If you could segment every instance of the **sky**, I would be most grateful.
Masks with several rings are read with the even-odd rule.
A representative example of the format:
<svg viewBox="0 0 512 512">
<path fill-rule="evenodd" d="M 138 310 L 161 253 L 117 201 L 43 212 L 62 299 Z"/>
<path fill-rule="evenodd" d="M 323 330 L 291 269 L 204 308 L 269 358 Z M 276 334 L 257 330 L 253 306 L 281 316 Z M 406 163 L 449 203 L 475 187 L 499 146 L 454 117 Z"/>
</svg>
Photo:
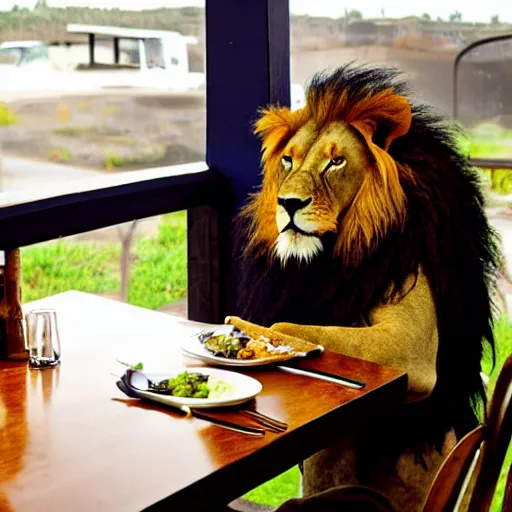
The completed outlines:
<svg viewBox="0 0 512 512">
<path fill-rule="evenodd" d="M 427 11 L 433 19 L 440 17 L 446 20 L 450 14 L 456 11 L 460 11 L 464 21 L 489 21 L 492 15 L 498 15 L 501 21 L 507 21 L 512 22 L 512 1 L 506 0 L 433 0 L 426 2 L 408 2 L 404 0 L 290 0 L 290 11 L 295 14 L 308 14 L 314 16 L 341 17 L 346 9 L 358 9 L 366 18 L 375 17 L 382 17 L 382 8 L 386 17 L 403 17 L 409 15 L 421 15 Z M 154 8 L 166 6 L 170 7 L 191 6 L 204 6 L 205 0 L 47 0 L 48 5 L 57 7 L 74 6 L 105 7 L 116 7 L 128 9 Z M 32 8 L 37 0 L 0 0 L 0 10 L 10 10 L 14 4 Z"/>
</svg>

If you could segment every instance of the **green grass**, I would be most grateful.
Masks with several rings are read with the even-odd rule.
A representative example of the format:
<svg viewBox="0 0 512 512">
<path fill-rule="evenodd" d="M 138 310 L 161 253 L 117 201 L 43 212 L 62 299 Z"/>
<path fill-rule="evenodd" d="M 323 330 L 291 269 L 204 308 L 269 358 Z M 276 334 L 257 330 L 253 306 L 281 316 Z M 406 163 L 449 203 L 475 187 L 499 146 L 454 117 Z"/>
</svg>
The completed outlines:
<svg viewBox="0 0 512 512">
<path fill-rule="evenodd" d="M 300 483 L 300 473 L 297 465 L 277 477 L 251 491 L 245 495 L 245 498 L 255 503 L 277 507 L 284 502 L 299 495 Z"/>
<path fill-rule="evenodd" d="M 124 166 L 135 165 L 141 165 L 158 162 L 164 158 L 166 153 L 166 148 L 162 145 L 156 145 L 155 146 L 151 146 L 139 150 L 136 154 L 129 156 L 125 156 L 119 155 L 110 150 L 106 152 L 104 159 L 104 166 L 105 170 L 111 171 Z"/>
<path fill-rule="evenodd" d="M 187 288 L 186 224 L 186 212 L 179 212 L 165 217 L 159 228 L 159 235 L 155 238 L 143 239 L 136 245 L 133 252 L 136 258 L 132 268 L 128 302 L 151 309 L 155 309 L 161 306 L 186 296 Z"/>
<path fill-rule="evenodd" d="M 474 128 L 464 137 L 459 142 L 460 148 L 464 154 L 473 158 L 483 158 L 512 159 L 512 130 L 504 130 L 498 125 L 491 123 L 482 123 Z M 512 193 L 512 171 L 504 169 L 497 169 L 495 170 L 482 170 L 486 175 L 489 181 L 490 186 L 492 191 L 502 194 L 508 194 Z"/>
<path fill-rule="evenodd" d="M 17 118 L 15 113 L 11 110 L 9 108 L 5 103 L 1 102 L 0 103 L 0 126 L 8 126 L 16 123 L 17 122 Z"/>
<path fill-rule="evenodd" d="M 54 134 L 69 137 L 77 137 L 81 135 L 90 133 L 95 131 L 94 126 L 64 126 L 54 129 L 53 132 Z"/>
<path fill-rule="evenodd" d="M 484 372 L 490 375 L 489 395 L 493 393 L 497 378 L 508 356 L 512 355 L 512 324 L 508 321 L 502 318 L 495 326 L 494 331 L 496 339 L 496 364 L 494 369 L 491 374 L 491 366 L 489 357 L 484 359 L 483 368 Z M 506 480 L 508 469 L 512 464 L 512 443 L 510 443 L 495 494 L 491 510 L 491 512 L 501 512 Z"/>
<path fill-rule="evenodd" d="M 23 301 L 27 302 L 72 289 L 93 293 L 119 293 L 120 285 L 119 271 L 120 244 L 104 247 L 90 243 L 62 240 L 26 247 L 21 249 L 22 267 L 22 287 Z M 139 240 L 132 249 L 134 259 L 131 269 L 131 277 L 128 300 L 131 304 L 154 309 L 185 296 L 187 285 L 186 258 L 186 212 L 179 212 L 164 216 L 156 237 Z"/>
<path fill-rule="evenodd" d="M 21 249 L 22 270 L 22 292 L 23 302 L 27 302 L 72 289 L 93 293 L 103 293 L 119 289 L 119 267 L 118 263 L 120 254 L 119 246 L 98 248 L 91 244 L 73 243 L 62 241 L 55 241 L 24 248 Z"/>
</svg>

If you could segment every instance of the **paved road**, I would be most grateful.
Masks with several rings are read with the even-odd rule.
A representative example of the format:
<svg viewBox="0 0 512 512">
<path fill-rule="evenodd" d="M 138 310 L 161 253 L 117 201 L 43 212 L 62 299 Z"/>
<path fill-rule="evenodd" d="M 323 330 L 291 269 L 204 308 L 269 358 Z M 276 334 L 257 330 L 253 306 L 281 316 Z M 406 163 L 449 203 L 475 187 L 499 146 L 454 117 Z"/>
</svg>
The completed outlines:
<svg viewBox="0 0 512 512">
<path fill-rule="evenodd" d="M 5 192 L 33 189 L 43 185 L 47 186 L 52 183 L 74 181 L 84 179 L 88 179 L 94 176 L 105 174 L 100 171 L 96 171 L 92 170 L 52 163 L 11 157 L 3 157 L 0 161 L 0 191 Z"/>
</svg>

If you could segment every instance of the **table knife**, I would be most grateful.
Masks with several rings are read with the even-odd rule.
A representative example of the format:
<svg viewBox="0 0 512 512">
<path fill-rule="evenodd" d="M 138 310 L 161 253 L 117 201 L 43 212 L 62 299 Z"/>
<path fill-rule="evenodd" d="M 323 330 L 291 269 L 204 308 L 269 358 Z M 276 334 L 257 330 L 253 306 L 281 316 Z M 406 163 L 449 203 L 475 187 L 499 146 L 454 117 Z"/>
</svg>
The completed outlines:
<svg viewBox="0 0 512 512">
<path fill-rule="evenodd" d="M 366 386 L 365 382 L 334 374 L 329 373 L 314 369 L 306 369 L 289 366 L 280 365 L 276 367 L 281 370 L 289 373 L 311 377 L 331 382 L 356 389 L 362 389 Z"/>
</svg>

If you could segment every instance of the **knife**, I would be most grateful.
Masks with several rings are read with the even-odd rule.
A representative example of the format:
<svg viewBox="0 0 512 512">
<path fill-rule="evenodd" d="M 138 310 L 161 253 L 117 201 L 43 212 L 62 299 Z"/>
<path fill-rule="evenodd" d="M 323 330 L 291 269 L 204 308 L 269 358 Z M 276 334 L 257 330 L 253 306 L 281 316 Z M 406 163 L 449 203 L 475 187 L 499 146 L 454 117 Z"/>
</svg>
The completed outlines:
<svg viewBox="0 0 512 512">
<path fill-rule="evenodd" d="M 290 373 L 319 379 L 356 389 L 362 389 L 366 386 L 365 382 L 329 373 L 314 369 L 305 369 L 288 366 L 279 365 L 277 368 L 283 371 Z"/>
<path fill-rule="evenodd" d="M 211 417 L 187 406 L 177 406 L 164 403 L 165 406 L 173 409 L 177 409 L 193 416 L 198 419 L 209 422 L 225 429 L 255 436 L 265 436 L 265 430 L 260 428 L 251 427 L 234 423 L 229 421 Z M 129 386 L 123 379 L 116 382 L 117 386 L 123 393 L 132 398 L 145 399 L 149 400 L 145 394 L 140 393 L 131 386 Z"/>
</svg>

